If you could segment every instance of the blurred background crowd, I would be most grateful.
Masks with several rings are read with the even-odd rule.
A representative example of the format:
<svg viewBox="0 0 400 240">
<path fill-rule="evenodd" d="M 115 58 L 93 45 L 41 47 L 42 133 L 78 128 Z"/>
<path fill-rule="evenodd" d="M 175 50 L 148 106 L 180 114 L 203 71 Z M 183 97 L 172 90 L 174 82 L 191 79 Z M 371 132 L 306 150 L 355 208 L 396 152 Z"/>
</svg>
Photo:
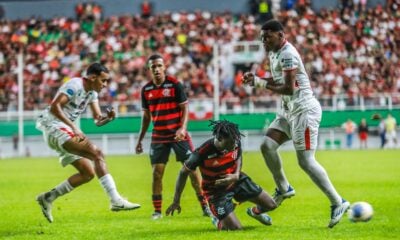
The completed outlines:
<svg viewBox="0 0 400 240">
<path fill-rule="evenodd" d="M 0 21 L 0 111 L 15 111 L 17 107 L 17 54 L 24 52 L 24 72 L 25 110 L 37 110 L 49 103 L 60 85 L 71 78 L 82 74 L 82 69 L 93 61 L 99 61 L 107 66 L 112 72 L 112 80 L 107 88 L 99 95 L 103 104 L 119 103 L 119 113 L 140 111 L 140 89 L 150 79 L 146 70 L 146 58 L 156 52 L 161 53 L 166 60 L 168 67 L 167 74 L 175 75 L 184 85 L 190 98 L 211 98 L 213 94 L 213 46 L 219 43 L 220 65 L 220 102 L 228 102 L 233 106 L 251 102 L 256 104 L 262 99 L 275 99 L 274 95 L 266 90 L 250 90 L 242 86 L 240 79 L 245 69 L 229 67 L 229 58 L 233 51 L 232 44 L 242 41 L 258 41 L 260 24 L 273 16 L 283 22 L 286 27 L 286 37 L 299 50 L 311 79 L 314 92 L 324 106 L 324 100 L 340 95 L 348 96 L 347 104 L 351 105 L 360 95 L 367 101 L 377 96 L 392 94 L 394 103 L 399 103 L 400 77 L 400 4 L 394 0 L 388 0 L 386 4 L 370 8 L 366 8 L 366 0 L 342 1 L 340 8 L 332 10 L 322 9 L 318 12 L 314 11 L 308 0 L 298 0 L 275 12 L 269 7 L 264 11 L 259 1 L 251 1 L 256 7 L 248 14 L 217 13 L 204 11 L 166 13 L 153 15 L 151 2 L 142 2 L 142 15 L 103 17 L 103 8 L 95 3 L 78 4 L 75 9 L 76 19 L 62 17 L 45 20 L 35 18 L 13 21 L 4 19 Z M 248 70 L 252 70 L 260 76 L 269 76 L 268 58 L 264 58 L 255 63 L 244 66 Z M 272 1 L 260 1 L 270 6 Z"/>
</svg>

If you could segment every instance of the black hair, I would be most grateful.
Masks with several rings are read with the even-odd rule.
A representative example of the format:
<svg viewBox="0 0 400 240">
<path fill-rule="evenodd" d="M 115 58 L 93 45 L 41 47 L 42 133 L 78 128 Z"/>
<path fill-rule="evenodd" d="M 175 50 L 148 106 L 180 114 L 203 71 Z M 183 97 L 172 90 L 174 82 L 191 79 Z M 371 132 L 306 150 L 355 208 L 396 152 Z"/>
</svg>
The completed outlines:
<svg viewBox="0 0 400 240">
<path fill-rule="evenodd" d="M 220 120 L 216 121 L 210 120 L 210 122 L 209 126 L 212 126 L 212 130 L 213 136 L 226 138 L 230 138 L 236 141 L 240 142 L 242 136 L 244 136 L 239 130 L 238 124 L 236 124 L 226 120 Z"/>
<path fill-rule="evenodd" d="M 157 59 L 162 59 L 163 61 L 163 57 L 159 54 L 154 54 L 150 56 L 147 60 L 147 64 L 148 66 L 149 62 Z"/>
<path fill-rule="evenodd" d="M 99 63 L 95 62 L 96 63 L 93 63 L 87 68 L 86 75 L 91 75 L 93 74 L 98 76 L 99 75 L 103 72 L 108 73 L 109 73 L 109 70 L 103 65 Z"/>
<path fill-rule="evenodd" d="M 284 30 L 283 25 L 278 21 L 274 19 L 272 19 L 268 21 L 261 27 L 261 30 L 267 31 L 269 30 L 273 32 L 285 31 Z"/>
</svg>

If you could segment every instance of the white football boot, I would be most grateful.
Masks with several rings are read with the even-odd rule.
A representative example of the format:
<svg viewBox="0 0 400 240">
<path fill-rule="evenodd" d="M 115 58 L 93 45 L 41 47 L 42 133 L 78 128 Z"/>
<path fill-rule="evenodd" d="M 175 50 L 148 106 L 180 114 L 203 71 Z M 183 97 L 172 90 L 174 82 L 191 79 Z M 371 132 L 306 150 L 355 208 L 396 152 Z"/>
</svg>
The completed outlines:
<svg viewBox="0 0 400 240">
<path fill-rule="evenodd" d="M 114 211 L 121 211 L 132 210 L 137 209 L 141 207 L 142 206 L 136 203 L 132 203 L 125 199 L 121 198 L 115 202 L 112 202 L 111 205 L 111 210 Z"/>
<path fill-rule="evenodd" d="M 53 217 L 51 212 L 52 210 L 52 202 L 46 199 L 45 194 L 47 193 L 43 193 L 39 195 L 38 195 L 36 199 L 36 200 L 40 206 L 43 214 L 47 220 L 51 223 L 53 222 Z"/>
<path fill-rule="evenodd" d="M 342 203 L 338 205 L 331 206 L 331 219 L 328 225 L 329 228 L 333 228 L 341 219 L 346 211 L 349 209 L 350 205 L 351 204 L 347 201 L 343 199 L 342 198 Z"/>
</svg>

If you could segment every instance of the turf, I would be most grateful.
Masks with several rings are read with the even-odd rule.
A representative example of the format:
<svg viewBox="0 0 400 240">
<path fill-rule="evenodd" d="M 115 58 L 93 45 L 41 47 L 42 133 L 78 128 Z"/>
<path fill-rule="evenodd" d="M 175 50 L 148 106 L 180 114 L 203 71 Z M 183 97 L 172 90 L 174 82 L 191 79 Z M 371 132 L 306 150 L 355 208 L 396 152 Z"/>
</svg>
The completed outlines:
<svg viewBox="0 0 400 240">
<path fill-rule="evenodd" d="M 109 169 L 113 175 L 120 192 L 130 200 L 142 204 L 142 208 L 129 212 L 110 212 L 107 198 L 96 179 L 91 182 L 58 199 L 54 204 L 53 214 L 55 223 L 49 224 L 42 215 L 34 199 L 37 194 L 53 187 L 73 173 L 74 169 L 70 166 L 63 169 L 55 158 L 41 159 L 37 158 L 7 159 L 0 160 L 0 239 L 179 239 L 327 239 L 398 239 L 400 222 L 400 150 L 367 150 L 365 151 L 321 151 L 316 155 L 320 163 L 325 167 L 337 189 L 346 199 L 352 202 L 362 200 L 371 203 L 375 211 L 373 219 L 367 223 L 352 223 L 345 217 L 333 230 L 326 227 L 329 220 L 329 202 L 297 164 L 293 152 L 282 152 L 287 176 L 296 190 L 296 196 L 284 202 L 282 206 L 270 213 L 273 219 L 273 226 L 263 226 L 246 215 L 245 210 L 251 204 L 245 203 L 237 207 L 235 211 L 244 228 L 242 231 L 228 232 L 217 232 L 211 224 L 209 219 L 201 216 L 200 206 L 189 183 L 182 196 L 182 214 L 157 221 L 150 220 L 152 208 L 151 199 L 151 168 L 147 155 L 135 156 L 109 156 L 107 160 Z M 271 176 L 262 160 L 260 153 L 256 152 L 244 153 L 244 163 L 243 170 L 267 191 L 272 192 L 274 188 Z M 174 161 L 169 162 L 164 179 L 164 211 L 172 199 L 175 181 L 180 165 Z"/>
</svg>

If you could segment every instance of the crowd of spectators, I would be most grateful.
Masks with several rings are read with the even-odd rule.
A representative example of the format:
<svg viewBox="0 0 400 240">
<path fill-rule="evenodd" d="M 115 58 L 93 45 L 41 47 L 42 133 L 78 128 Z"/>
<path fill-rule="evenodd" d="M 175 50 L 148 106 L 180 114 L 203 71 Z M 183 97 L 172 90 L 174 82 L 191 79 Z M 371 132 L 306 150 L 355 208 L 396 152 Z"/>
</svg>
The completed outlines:
<svg viewBox="0 0 400 240">
<path fill-rule="evenodd" d="M 155 52 L 161 53 L 169 66 L 167 71 L 182 81 L 190 98 L 203 98 L 212 97 L 213 89 L 212 48 L 215 43 L 219 43 L 221 47 L 221 55 L 229 59 L 229 50 L 223 50 L 233 42 L 258 40 L 259 25 L 255 23 L 256 16 L 244 14 L 236 15 L 229 13 L 192 12 L 166 13 L 148 16 L 116 16 L 102 19 L 102 7 L 95 4 L 77 6 L 75 10 L 77 15 L 75 19 L 62 17 L 45 20 L 34 18 L 26 20 L 11 21 L 5 20 L 0 21 L 0 111 L 14 111 L 17 107 L 17 56 L 20 52 L 24 53 L 24 98 L 26 110 L 36 110 L 49 103 L 60 85 L 71 78 L 82 75 L 81 70 L 92 61 L 99 61 L 104 64 L 111 70 L 112 80 L 108 88 L 99 95 L 103 104 L 120 103 L 120 112 L 135 111 L 140 110 L 140 89 L 149 79 L 145 64 L 147 56 Z M 378 94 L 398 93 L 400 88 L 400 6 L 396 0 L 387 1 L 387 6 L 365 7 L 365 0 L 343 1 L 342 7 L 337 10 L 322 10 L 317 13 L 313 11 L 308 0 L 300 0 L 293 8 L 279 11 L 275 16 L 285 24 L 287 37 L 299 50 L 312 81 L 312 86 L 318 98 L 328 99 L 343 93 L 356 101 L 356 97 L 360 95 L 368 98 Z M 220 72 L 222 83 L 219 90 L 223 101 L 233 98 L 233 107 L 250 101 L 254 103 L 275 98 L 271 93 L 263 90 L 250 91 L 242 86 L 240 81 L 242 70 L 233 69 L 222 62 Z M 259 76 L 268 76 L 268 58 L 250 66 Z"/>
</svg>

